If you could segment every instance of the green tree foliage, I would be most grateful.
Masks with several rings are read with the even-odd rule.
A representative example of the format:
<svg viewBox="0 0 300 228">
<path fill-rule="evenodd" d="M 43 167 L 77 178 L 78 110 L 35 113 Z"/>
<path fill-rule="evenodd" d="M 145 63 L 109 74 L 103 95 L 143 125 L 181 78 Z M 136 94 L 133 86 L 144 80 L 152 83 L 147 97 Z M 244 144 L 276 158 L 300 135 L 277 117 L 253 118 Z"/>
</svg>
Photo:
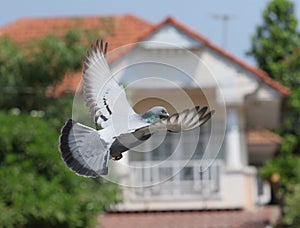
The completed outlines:
<svg viewBox="0 0 300 228">
<path fill-rule="evenodd" d="M 33 109 L 40 109 L 44 110 L 51 101 L 50 97 L 45 96 L 47 90 L 54 86 L 61 81 L 67 72 L 79 71 L 81 69 L 83 56 L 86 49 L 81 43 L 81 31 L 73 29 L 62 38 L 58 38 L 54 36 L 47 36 L 41 39 L 32 40 L 24 44 L 20 45 L 6 38 L 0 38 L 0 72 L 1 76 L 0 83 L 0 108 L 7 109 L 17 107 L 23 111 L 29 111 Z"/>
<path fill-rule="evenodd" d="M 284 221 L 290 225 L 299 226 L 299 215 L 295 216 L 299 211 L 295 205 L 300 203 L 299 192 L 300 176 L 300 160 L 299 156 L 300 152 L 300 71 L 300 37 L 297 28 L 297 20 L 294 10 L 294 3 L 289 0 L 273 0 L 268 3 L 267 7 L 263 12 L 263 24 L 257 27 L 256 31 L 252 39 L 252 47 L 248 54 L 254 57 L 259 67 L 266 71 L 270 76 L 284 85 L 290 88 L 291 92 L 285 106 L 283 124 L 279 132 L 284 139 L 284 143 L 281 147 L 279 156 L 265 165 L 261 173 L 265 178 L 270 179 L 273 173 L 278 173 L 280 176 L 280 182 L 275 185 L 279 185 L 277 195 L 282 206 L 282 210 L 284 213 Z"/>
<path fill-rule="evenodd" d="M 286 204 L 284 212 L 285 213 L 284 220 L 285 224 L 289 225 L 291 227 L 299 227 L 300 221 L 300 213 L 299 215 L 300 207 L 300 185 L 299 183 L 292 186 L 291 185 L 290 193 L 286 195 Z"/>
<path fill-rule="evenodd" d="M 4 37 L 0 37 L 0 84 L 1 88 L 0 89 L 0 107 L 3 108 L 15 103 L 15 95 L 17 94 L 17 90 L 21 90 L 21 84 L 22 78 L 22 66 L 24 65 L 25 57 L 23 53 L 19 51 L 19 50 L 15 43 L 8 39 Z M 25 90 L 25 86 L 23 89 L 22 90 Z"/>
<path fill-rule="evenodd" d="M 300 38 L 299 33 L 297 30 L 297 20 L 294 11 L 294 4 L 289 0 L 271 0 L 263 13 L 263 24 L 257 27 L 254 35 L 252 38 L 252 46 L 248 54 L 254 57 L 259 67 L 264 70 L 273 78 L 291 89 L 291 93 L 287 102 L 288 103 L 285 112 L 285 118 L 283 127 L 281 130 L 282 134 L 300 135 L 300 117 L 299 113 L 300 107 L 300 74 L 299 70 L 300 66 Z M 290 152 L 292 149 L 299 150 L 300 142 L 299 140 L 295 141 L 296 145 L 290 144 Z"/>
<path fill-rule="evenodd" d="M 268 6 L 263 12 L 263 24 L 257 27 L 255 34 L 252 38 L 252 46 L 248 54 L 254 57 L 259 67 L 269 73 L 271 77 L 282 82 L 290 79 L 290 76 L 286 74 L 286 62 L 295 51 L 297 51 L 297 45 L 299 48 L 299 36 L 297 32 L 297 20 L 294 13 L 294 4 L 288 0 L 274 0 L 269 2 Z"/>
<path fill-rule="evenodd" d="M 57 146 L 58 132 L 49 124 L 43 119 L 23 114 L 18 116 L 5 114 L 0 112 L 0 120 L 1 124 L 0 135 L 0 226 L 9 227 L 84 227 L 92 225 L 92 218 L 100 212 L 104 210 L 106 205 L 116 201 L 118 192 L 115 186 L 101 178 L 95 179 L 90 179 L 79 177 L 68 170 L 62 161 L 57 150 Z"/>
<path fill-rule="evenodd" d="M 67 168 L 61 159 L 58 150 L 58 139 L 61 127 L 67 119 L 71 117 L 72 109 L 72 97 L 61 97 L 57 99 L 47 96 L 46 92 L 62 80 L 66 73 L 81 70 L 82 62 L 86 48 L 82 41 L 86 40 L 83 32 L 79 29 L 73 29 L 61 38 L 50 36 L 30 41 L 19 45 L 8 38 L 0 37 L 0 146 L 0 227 L 88 227 L 92 226 L 96 216 L 105 210 L 106 206 L 119 200 L 119 191 L 117 186 L 105 181 L 103 178 L 89 179 L 78 176 Z"/>
</svg>

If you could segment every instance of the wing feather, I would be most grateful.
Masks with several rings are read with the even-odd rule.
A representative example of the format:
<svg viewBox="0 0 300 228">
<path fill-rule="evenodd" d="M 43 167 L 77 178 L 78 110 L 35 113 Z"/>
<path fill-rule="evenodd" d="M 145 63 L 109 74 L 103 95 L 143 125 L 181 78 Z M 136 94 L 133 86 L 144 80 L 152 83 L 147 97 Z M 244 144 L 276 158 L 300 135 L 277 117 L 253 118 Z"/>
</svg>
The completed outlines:
<svg viewBox="0 0 300 228">
<path fill-rule="evenodd" d="M 163 119 L 147 126 L 140 127 L 133 132 L 122 134 L 115 139 L 117 139 L 114 144 L 116 144 L 112 146 L 116 148 L 113 149 L 117 151 L 117 147 L 121 147 L 121 145 L 129 149 L 133 147 L 137 146 L 143 142 L 143 141 L 148 139 L 154 133 L 167 130 L 171 132 L 177 132 L 191 130 L 202 125 L 210 119 L 214 112 L 214 110 L 207 112 L 208 108 L 206 107 L 201 108 L 201 110 L 199 106 L 193 107 L 195 108 L 185 110 L 180 113 L 176 113 L 165 119 Z"/>
<path fill-rule="evenodd" d="M 200 109 L 201 108 L 197 106 L 192 109 L 187 109 L 179 113 L 174 114 L 169 117 L 165 119 L 160 121 L 160 125 L 161 124 L 165 125 L 168 131 L 175 132 L 191 130 L 202 125 L 208 121 L 210 119 L 214 112 L 214 110 L 208 111 L 207 113 L 208 107 L 206 107 L 206 106 Z"/>
<path fill-rule="evenodd" d="M 67 166 L 77 174 L 81 176 L 90 177 L 96 177 L 102 175 L 106 175 L 108 172 L 109 146 L 110 142 L 106 142 L 99 134 L 96 130 L 78 123 L 70 119 L 65 125 L 62 129 L 61 134 L 59 140 L 60 143 L 59 148 L 63 160 Z"/>
<path fill-rule="evenodd" d="M 116 119 L 130 119 L 127 117 L 135 113 L 129 103 L 126 96 L 124 89 L 114 80 L 106 59 L 107 47 L 107 43 L 103 44 L 103 41 L 97 41 L 95 45 L 91 45 L 90 49 L 87 52 L 86 57 L 83 64 L 83 91 L 86 103 L 90 113 L 96 124 L 104 128 L 111 125 L 111 120 L 114 115 L 119 117 Z"/>
</svg>

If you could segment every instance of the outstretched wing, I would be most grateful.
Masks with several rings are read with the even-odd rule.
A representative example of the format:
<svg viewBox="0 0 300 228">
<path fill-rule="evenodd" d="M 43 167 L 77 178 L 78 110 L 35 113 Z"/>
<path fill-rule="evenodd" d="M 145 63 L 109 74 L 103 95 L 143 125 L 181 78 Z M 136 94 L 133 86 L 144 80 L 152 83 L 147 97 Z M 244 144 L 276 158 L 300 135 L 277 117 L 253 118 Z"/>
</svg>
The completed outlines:
<svg viewBox="0 0 300 228">
<path fill-rule="evenodd" d="M 161 131 L 164 129 L 166 130 L 164 126 L 162 125 L 158 126 L 154 125 L 146 125 L 148 126 L 141 127 L 132 132 L 124 133 L 116 137 L 114 142 L 112 143 L 110 151 L 110 155 L 114 157 L 118 156 L 121 153 L 138 146 L 151 137 L 151 135 L 155 133 L 156 132 Z"/>
<path fill-rule="evenodd" d="M 110 156 L 109 151 L 109 147 L 112 142 L 106 142 L 97 131 L 91 128 L 78 123 L 70 119 L 66 123 L 62 129 L 61 134 L 59 140 L 59 149 L 61 153 L 62 158 L 66 165 L 77 174 L 81 176 L 90 177 L 96 177 L 102 175 L 106 175 L 108 172 L 108 161 Z"/>
<path fill-rule="evenodd" d="M 117 137 L 111 147 L 115 154 L 111 154 L 112 156 L 116 156 L 125 151 L 133 148 L 139 145 L 149 138 L 151 137 L 151 135 L 157 132 L 166 131 L 175 132 L 186 131 L 194 129 L 203 125 L 210 119 L 214 112 L 214 110 L 208 111 L 208 107 L 204 107 L 200 109 L 201 107 L 197 106 L 191 109 L 187 109 L 179 113 L 174 114 L 169 117 L 165 119 L 161 119 L 161 120 L 149 125 L 141 127 L 132 132 L 122 134 Z"/>
<path fill-rule="evenodd" d="M 149 128 L 150 133 L 151 132 L 155 132 L 159 131 L 166 130 L 170 132 L 176 132 L 192 130 L 203 125 L 204 124 L 211 118 L 214 113 L 214 110 L 208 111 L 208 107 L 206 106 L 200 109 L 199 105 L 191 109 L 187 109 L 179 113 L 176 113 L 172 115 L 167 118 L 163 119 L 143 128 L 137 129 L 136 132 L 142 129 L 145 133 L 145 129 Z"/>
<path fill-rule="evenodd" d="M 207 113 L 208 107 L 206 106 L 200 109 L 200 108 L 201 107 L 197 106 L 192 109 L 187 109 L 179 113 L 174 114 L 167 118 L 160 121 L 164 125 L 165 125 L 168 131 L 173 132 L 186 131 L 194 129 L 201 126 L 205 123 L 211 118 L 214 113 L 214 110 L 208 111 Z"/>
<path fill-rule="evenodd" d="M 97 41 L 95 45 L 91 45 L 91 47 L 88 51 L 86 57 L 84 61 L 83 70 L 83 91 L 87 106 L 96 124 L 104 128 L 111 124 L 112 116 L 116 120 L 128 120 L 130 116 L 135 114 L 132 108 L 128 102 L 124 89 L 118 85 L 118 83 L 114 80 L 106 59 L 107 45 L 106 42 L 104 47 L 102 40 L 101 42 Z"/>
</svg>

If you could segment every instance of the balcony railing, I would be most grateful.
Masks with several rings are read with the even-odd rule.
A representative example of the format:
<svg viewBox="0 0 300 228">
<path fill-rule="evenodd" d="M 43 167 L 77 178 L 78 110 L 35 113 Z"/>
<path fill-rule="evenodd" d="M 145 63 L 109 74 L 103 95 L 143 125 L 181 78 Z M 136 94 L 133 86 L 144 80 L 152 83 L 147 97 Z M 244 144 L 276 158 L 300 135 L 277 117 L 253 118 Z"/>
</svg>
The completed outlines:
<svg viewBox="0 0 300 228">
<path fill-rule="evenodd" d="M 171 160 L 165 161 L 140 161 L 130 162 L 131 169 L 130 174 L 130 178 L 131 186 L 137 186 L 131 190 L 130 195 L 131 200 L 135 200 L 156 199 L 160 200 L 185 199 L 189 198 L 191 199 L 217 196 L 220 192 L 220 176 L 223 165 L 223 160 L 217 160 L 213 161 L 193 160 L 188 161 L 182 160 L 177 161 Z"/>
</svg>

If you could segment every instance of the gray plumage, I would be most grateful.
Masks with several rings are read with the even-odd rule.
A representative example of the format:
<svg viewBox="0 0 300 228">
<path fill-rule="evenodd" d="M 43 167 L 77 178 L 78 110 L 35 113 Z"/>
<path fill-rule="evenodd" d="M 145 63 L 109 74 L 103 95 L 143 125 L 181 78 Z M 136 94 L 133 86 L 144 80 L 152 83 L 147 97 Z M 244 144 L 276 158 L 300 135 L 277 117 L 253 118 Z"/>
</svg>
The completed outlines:
<svg viewBox="0 0 300 228">
<path fill-rule="evenodd" d="M 72 120 L 68 120 L 62 129 L 59 141 L 59 149 L 62 155 L 62 158 L 66 165 L 77 174 L 86 177 L 95 177 L 108 174 L 108 159 L 118 160 L 122 158 L 122 153 L 139 145 L 157 132 L 162 131 L 178 132 L 182 131 L 191 130 L 202 125 L 212 117 L 214 111 L 208 111 L 207 107 L 200 108 L 199 106 L 174 114 L 170 116 L 165 108 L 161 106 L 155 106 L 143 114 L 136 114 L 128 102 L 124 89 L 116 83 L 113 78 L 106 60 L 107 44 L 97 41 L 95 46 L 92 45 L 86 56 L 83 66 L 83 92 L 87 106 L 92 117 L 96 125 L 101 127 L 102 129 L 98 131 L 92 128 L 83 125 Z"/>
</svg>

